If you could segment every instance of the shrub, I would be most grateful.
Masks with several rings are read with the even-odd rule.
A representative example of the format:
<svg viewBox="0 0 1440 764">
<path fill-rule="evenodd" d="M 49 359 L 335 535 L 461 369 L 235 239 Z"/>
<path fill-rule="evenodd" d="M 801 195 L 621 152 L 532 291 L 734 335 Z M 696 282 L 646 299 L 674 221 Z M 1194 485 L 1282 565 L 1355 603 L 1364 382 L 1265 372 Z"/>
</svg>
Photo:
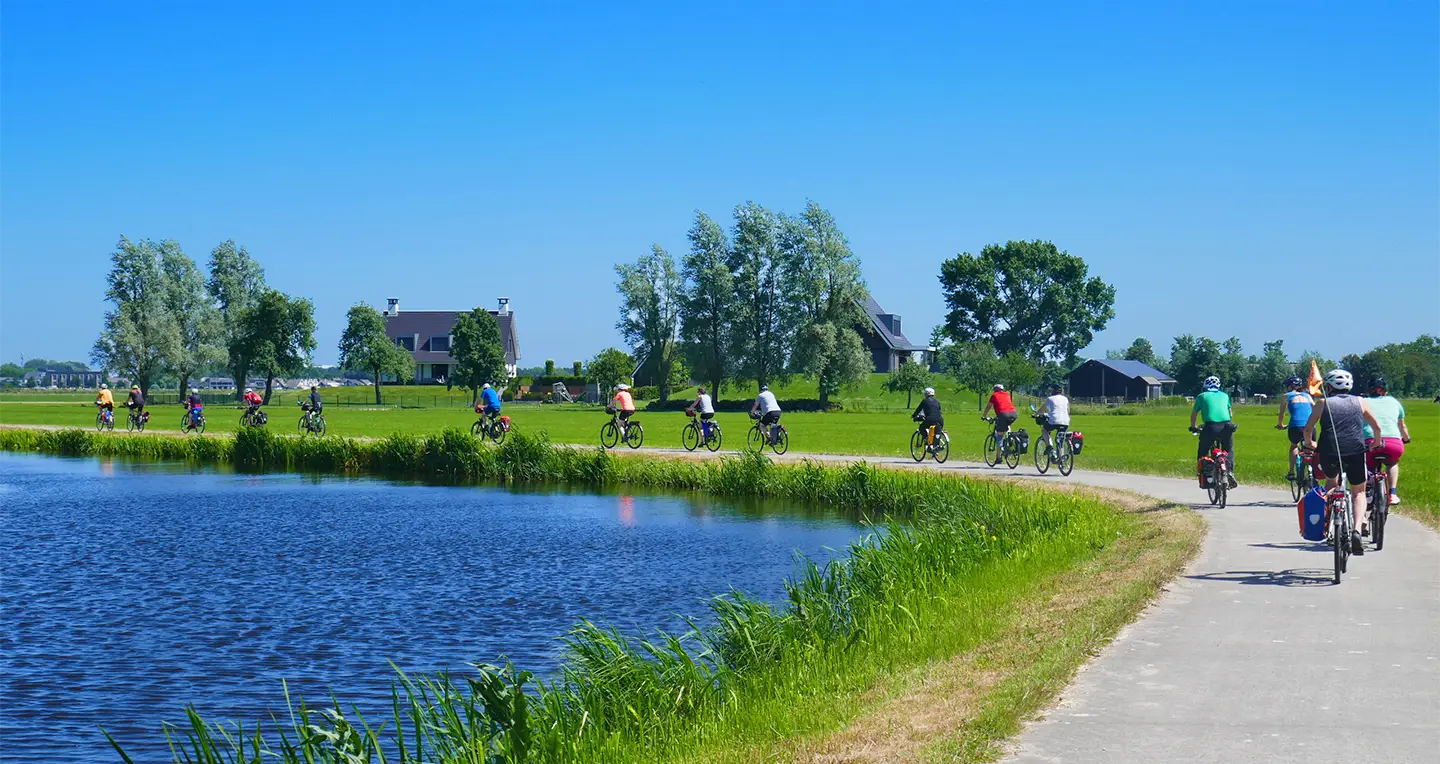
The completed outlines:
<svg viewBox="0 0 1440 764">
<path fill-rule="evenodd" d="M 549 377 L 555 375 L 555 361 L 553 360 L 547 359 L 544 364 L 544 376 Z"/>
<path fill-rule="evenodd" d="M 656 400 L 659 396 L 659 391 L 658 386 L 640 386 L 632 390 L 633 397 L 638 400 Z"/>
<path fill-rule="evenodd" d="M 572 361 L 572 376 L 577 377 L 583 377 L 583 366 L 582 361 L 578 360 Z"/>
</svg>

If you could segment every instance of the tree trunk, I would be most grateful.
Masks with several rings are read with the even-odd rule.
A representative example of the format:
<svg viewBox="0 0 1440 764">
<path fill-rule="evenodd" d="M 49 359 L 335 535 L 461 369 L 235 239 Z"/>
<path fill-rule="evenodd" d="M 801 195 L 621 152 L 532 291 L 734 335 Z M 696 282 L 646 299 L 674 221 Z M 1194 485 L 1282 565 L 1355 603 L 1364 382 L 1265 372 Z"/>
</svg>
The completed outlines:
<svg viewBox="0 0 1440 764">
<path fill-rule="evenodd" d="M 272 392 L 272 385 L 274 377 L 271 375 L 267 374 L 263 401 L 265 405 L 269 405 Z"/>
<path fill-rule="evenodd" d="M 181 373 L 179 381 L 179 390 L 182 400 L 188 389 L 189 373 Z"/>
<path fill-rule="evenodd" d="M 913 390 L 907 388 L 907 408 L 912 409 L 913 411 L 912 400 Z"/>
<path fill-rule="evenodd" d="M 376 369 L 374 373 L 374 383 L 376 403 L 377 405 L 382 405 L 382 375 L 380 370 Z"/>
</svg>

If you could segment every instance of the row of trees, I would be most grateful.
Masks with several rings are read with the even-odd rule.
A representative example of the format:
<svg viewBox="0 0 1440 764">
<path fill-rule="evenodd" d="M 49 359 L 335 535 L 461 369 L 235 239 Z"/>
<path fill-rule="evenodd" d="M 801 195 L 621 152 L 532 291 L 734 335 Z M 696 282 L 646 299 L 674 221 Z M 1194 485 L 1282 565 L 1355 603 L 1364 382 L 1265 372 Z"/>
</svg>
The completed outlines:
<svg viewBox="0 0 1440 764">
<path fill-rule="evenodd" d="M 1220 341 L 1207 337 L 1187 334 L 1174 338 L 1168 357 L 1159 355 L 1147 338 L 1136 338 L 1126 350 L 1107 353 L 1108 358 L 1140 361 L 1167 373 L 1178 381 L 1177 388 L 1184 393 L 1195 393 L 1205 377 L 1213 374 L 1219 377 L 1228 390 L 1275 395 L 1282 391 L 1284 380 L 1291 375 L 1307 376 L 1312 359 L 1323 372 L 1336 367 L 1348 369 L 1362 385 L 1375 376 L 1385 376 L 1393 393 L 1406 396 L 1429 396 L 1440 392 L 1440 340 L 1431 335 L 1422 335 L 1412 342 L 1381 345 L 1362 354 L 1346 354 L 1338 360 L 1329 359 L 1315 351 L 1305 351 L 1292 361 L 1285 350 L 1282 339 L 1264 343 L 1261 353 L 1245 355 L 1240 339 L 1233 337 Z"/>
<path fill-rule="evenodd" d="M 678 262 L 658 244 L 636 262 L 616 266 L 621 304 L 617 328 L 641 364 L 637 378 L 655 381 L 662 401 L 689 375 L 706 382 L 718 393 L 726 383 L 769 384 L 799 373 L 816 376 L 822 402 L 843 388 L 859 383 L 873 367 L 859 330 L 866 318 L 860 304 L 867 296 L 859 261 L 830 213 L 811 201 L 799 216 L 791 216 L 748 202 L 733 209 L 733 227 L 728 233 L 718 222 L 699 210 L 688 234 L 691 250 Z M 675 373 L 682 364 L 686 374 Z"/>
<path fill-rule="evenodd" d="M 110 303 L 102 332 L 92 347 L 92 359 L 103 368 L 128 378 L 146 393 L 161 375 L 177 376 L 182 392 L 199 370 L 218 367 L 229 369 L 239 385 L 254 371 L 265 376 L 265 397 L 268 402 L 274 379 L 306 368 L 315 345 L 313 307 L 310 300 L 292 297 L 266 285 L 262 267 L 231 239 L 212 249 L 207 276 L 174 240 L 131 240 L 123 236 L 111 256 L 112 266 L 107 276 L 106 300 Z"/>
</svg>

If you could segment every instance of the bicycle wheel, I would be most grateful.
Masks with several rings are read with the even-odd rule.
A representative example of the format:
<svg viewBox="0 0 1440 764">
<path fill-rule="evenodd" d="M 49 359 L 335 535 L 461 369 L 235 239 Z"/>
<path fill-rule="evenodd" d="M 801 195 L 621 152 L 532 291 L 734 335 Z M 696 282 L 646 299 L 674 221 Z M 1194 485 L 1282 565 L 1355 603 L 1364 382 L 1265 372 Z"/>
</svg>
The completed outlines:
<svg viewBox="0 0 1440 764">
<path fill-rule="evenodd" d="M 242 429 L 250 425 L 247 415 L 242 413 L 239 419 L 239 427 Z"/>
<path fill-rule="evenodd" d="M 915 462 L 922 462 L 925 456 L 926 445 L 924 436 L 918 431 L 914 431 L 910 441 L 910 451 L 912 458 Z"/>
<path fill-rule="evenodd" d="M 1045 474 L 1049 469 L 1051 462 L 1051 456 L 1049 446 L 1046 442 L 1037 443 L 1033 454 L 1035 466 L 1040 474 Z"/>
<path fill-rule="evenodd" d="M 993 467 L 997 465 L 1000 461 L 995 434 L 992 432 L 986 436 L 983 447 L 984 460 L 987 466 Z"/>
<path fill-rule="evenodd" d="M 746 445 L 748 450 L 757 452 L 762 450 L 766 439 L 759 426 L 759 424 L 751 428 L 747 435 Z"/>
<path fill-rule="evenodd" d="M 508 432 L 498 421 L 490 425 L 490 436 L 493 442 L 498 445 L 504 442 Z"/>
<path fill-rule="evenodd" d="M 1207 493 L 1210 505 L 1218 505 L 1220 501 L 1220 478 L 1215 477 L 1207 488 Z"/>
<path fill-rule="evenodd" d="M 472 424 L 471 431 L 472 436 L 483 439 L 486 433 L 483 419 Z"/>
<path fill-rule="evenodd" d="M 1294 477 L 1290 482 L 1290 486 L 1292 495 L 1292 499 L 1298 502 L 1304 494 L 1305 490 L 1303 486 L 1303 466 L 1299 459 L 1292 460 L 1291 469 Z"/>
<path fill-rule="evenodd" d="M 196 428 L 200 434 L 203 434 L 205 430 L 206 424 L 205 418 L 202 416 L 199 420 Z"/>
<path fill-rule="evenodd" d="M 613 421 L 601 425 L 599 438 L 602 447 L 608 449 L 613 448 L 617 445 L 619 437 L 618 428 Z"/>
<path fill-rule="evenodd" d="M 181 429 L 182 433 L 189 433 L 192 427 L 190 414 L 187 413 L 182 416 Z"/>
<path fill-rule="evenodd" d="M 631 449 L 638 449 L 643 444 L 644 438 L 644 433 L 643 428 L 639 423 L 635 423 L 628 426 L 626 442 Z"/>
<path fill-rule="evenodd" d="M 693 421 L 686 424 L 682 429 L 682 446 L 688 451 L 693 452 L 700 444 L 700 435 L 699 428 Z"/>
<path fill-rule="evenodd" d="M 1388 505 L 1380 504 L 1371 519 L 1371 526 L 1370 531 L 1375 550 L 1378 551 L 1383 549 L 1385 530 L 1388 519 Z"/>
<path fill-rule="evenodd" d="M 137 420 L 132 416 L 127 416 L 127 433 L 135 431 L 137 428 Z"/>
<path fill-rule="evenodd" d="M 1021 457 L 1018 440 L 1012 435 L 1008 435 L 1005 439 L 1005 454 L 1004 459 L 1006 466 L 1013 470 L 1017 468 Z"/>
<path fill-rule="evenodd" d="M 1065 438 L 1058 444 L 1057 459 L 1057 464 L 1060 474 L 1067 477 L 1073 472 L 1074 464 L 1074 454 L 1073 447 L 1069 439 Z"/>
<path fill-rule="evenodd" d="M 781 427 L 778 436 L 772 445 L 772 450 L 778 455 L 784 455 L 788 450 L 789 445 L 788 440 L 788 431 L 783 427 Z"/>
<path fill-rule="evenodd" d="M 717 423 L 712 423 L 711 428 L 711 434 L 710 439 L 706 441 L 706 447 L 712 452 L 716 452 L 721 448 L 722 440 L 722 431 Z"/>
<path fill-rule="evenodd" d="M 937 437 L 937 441 L 934 452 L 935 461 L 942 464 L 948 460 L 950 447 L 948 436 L 942 434 Z"/>
<path fill-rule="evenodd" d="M 301 435 L 304 435 L 308 433 L 309 427 L 308 429 L 306 418 L 303 416 L 298 419 L 298 430 Z"/>
<path fill-rule="evenodd" d="M 103 431 L 104 427 L 104 416 L 103 411 L 98 413 L 97 412 L 95 425 L 97 431 Z"/>
</svg>

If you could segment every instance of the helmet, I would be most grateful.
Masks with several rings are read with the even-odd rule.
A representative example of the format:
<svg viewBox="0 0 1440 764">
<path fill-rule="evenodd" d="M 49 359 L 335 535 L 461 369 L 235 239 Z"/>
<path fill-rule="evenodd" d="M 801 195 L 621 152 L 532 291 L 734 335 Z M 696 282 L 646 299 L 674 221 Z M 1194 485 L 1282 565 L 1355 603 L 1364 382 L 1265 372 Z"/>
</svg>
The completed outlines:
<svg viewBox="0 0 1440 764">
<path fill-rule="evenodd" d="M 765 392 L 769 391 L 769 389 L 768 385 L 766 385 L 762 384 L 759 389 L 760 392 Z"/>
<path fill-rule="evenodd" d="M 622 391 L 631 389 L 629 385 L 624 383 L 617 384 L 617 389 Z"/>
<path fill-rule="evenodd" d="M 249 393 L 253 392 L 253 388 L 249 387 L 246 387 L 244 391 L 245 393 Z"/>
<path fill-rule="evenodd" d="M 1388 384 L 1386 379 L 1382 376 L 1376 376 L 1371 379 L 1368 388 L 1373 391 L 1379 389 L 1388 391 Z"/>
<path fill-rule="evenodd" d="M 1304 383 L 1300 376 L 1291 376 L 1285 380 L 1285 386 L 1290 387 L 1299 387 Z"/>
<path fill-rule="evenodd" d="M 490 389 L 491 387 L 490 383 L 486 382 L 487 383 L 483 383 L 482 388 L 483 389 Z"/>
<path fill-rule="evenodd" d="M 100 390 L 101 388 L 103 390 L 108 389 L 108 385 L 104 383 L 103 382 L 100 386 Z"/>
<path fill-rule="evenodd" d="M 1063 390 L 1062 385 L 1053 383 L 1047 386 L 1047 390 L 1057 394 Z"/>
<path fill-rule="evenodd" d="M 1004 391 L 1005 389 L 1004 384 L 995 384 L 991 389 L 996 392 Z"/>
<path fill-rule="evenodd" d="M 198 393 L 198 390 L 194 387 L 189 388 L 189 392 L 193 394 Z"/>
<path fill-rule="evenodd" d="M 925 396 L 929 397 L 933 397 L 935 394 L 935 389 L 932 387 L 928 387 L 923 390 Z"/>
<path fill-rule="evenodd" d="M 1353 389 L 1353 377 L 1350 372 L 1343 369 L 1334 369 L 1326 374 L 1325 383 L 1334 390 L 1341 391 L 1349 391 Z"/>
<path fill-rule="evenodd" d="M 136 384 L 132 384 L 131 390 L 134 391 L 138 390 L 141 388 Z"/>
<path fill-rule="evenodd" d="M 1221 386 L 1221 380 L 1216 376 L 1212 375 L 1205 378 L 1202 383 L 1202 388 L 1206 391 L 1212 391 L 1219 390 Z"/>
</svg>

